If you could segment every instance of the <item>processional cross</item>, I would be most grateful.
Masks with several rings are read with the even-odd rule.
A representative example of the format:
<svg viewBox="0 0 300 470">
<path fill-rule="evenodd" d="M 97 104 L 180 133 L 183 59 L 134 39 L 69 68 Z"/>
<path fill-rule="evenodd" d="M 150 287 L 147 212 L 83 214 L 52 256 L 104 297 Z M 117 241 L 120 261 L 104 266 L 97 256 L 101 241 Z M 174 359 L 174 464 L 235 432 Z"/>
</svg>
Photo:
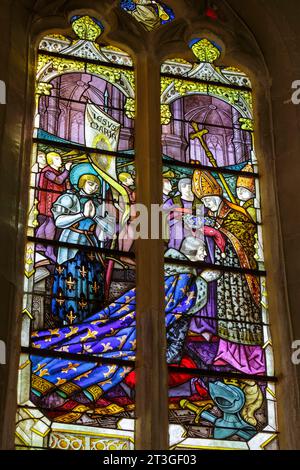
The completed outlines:
<svg viewBox="0 0 300 470">
<path fill-rule="evenodd" d="M 198 139 L 201 145 L 204 150 L 207 157 L 209 161 L 214 168 L 218 168 L 218 165 L 216 160 L 212 153 L 209 149 L 207 144 L 204 139 L 204 135 L 208 134 L 209 132 L 208 130 L 204 128 L 205 129 L 200 130 L 197 123 L 193 122 L 191 124 L 195 132 L 190 134 L 190 139 L 193 140 Z M 227 182 L 225 179 L 223 174 L 219 174 L 219 177 L 231 201 L 232 202 L 236 204 L 236 201 L 234 196 L 231 191 Z"/>
</svg>

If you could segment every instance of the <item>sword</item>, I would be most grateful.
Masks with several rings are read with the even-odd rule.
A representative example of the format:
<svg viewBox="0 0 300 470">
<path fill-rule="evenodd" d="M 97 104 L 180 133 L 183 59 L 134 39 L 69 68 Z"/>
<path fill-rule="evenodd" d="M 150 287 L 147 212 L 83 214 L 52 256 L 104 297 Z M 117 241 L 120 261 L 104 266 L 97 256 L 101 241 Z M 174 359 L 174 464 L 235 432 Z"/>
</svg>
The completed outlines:
<svg viewBox="0 0 300 470">
<path fill-rule="evenodd" d="M 210 409 L 214 406 L 210 403 L 208 403 L 204 405 L 200 406 L 198 406 L 185 399 L 182 399 L 180 402 L 180 407 L 183 409 L 188 409 L 196 414 L 195 421 L 196 424 L 199 424 L 201 417 L 202 412 L 206 410 Z"/>
</svg>

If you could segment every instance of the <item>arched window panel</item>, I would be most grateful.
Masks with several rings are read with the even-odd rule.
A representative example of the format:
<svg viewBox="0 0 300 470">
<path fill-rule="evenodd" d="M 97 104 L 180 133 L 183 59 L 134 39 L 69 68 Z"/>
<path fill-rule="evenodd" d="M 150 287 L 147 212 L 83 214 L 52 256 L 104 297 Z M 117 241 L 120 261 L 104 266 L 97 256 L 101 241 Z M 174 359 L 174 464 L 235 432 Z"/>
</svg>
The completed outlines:
<svg viewBox="0 0 300 470">
<path fill-rule="evenodd" d="M 171 22 L 175 19 L 175 15 L 172 9 L 168 5 L 163 2 L 159 0 L 120 0 L 120 7 L 134 18 L 138 22 L 148 31 L 155 30 L 160 26 L 167 23 Z"/>
<path fill-rule="evenodd" d="M 48 35 L 40 42 L 37 62 L 36 99 L 29 198 L 22 333 L 22 353 L 20 361 L 16 444 L 18 448 L 88 449 L 132 449 L 134 445 L 135 394 L 135 265 L 134 242 L 129 226 L 134 216 L 135 187 L 134 140 L 135 91 L 133 62 L 123 50 L 102 43 L 103 25 L 93 17 L 72 17 L 73 36 Z"/>
<path fill-rule="evenodd" d="M 221 48 L 213 42 L 203 38 L 193 40 L 190 45 L 196 57 L 195 64 L 182 59 L 169 59 L 162 65 L 161 82 L 161 111 L 163 167 L 163 195 L 165 238 L 165 285 L 167 352 L 169 372 L 170 446 L 174 449 L 218 449 L 254 449 L 277 448 L 277 434 L 273 356 L 270 330 L 263 251 L 261 209 L 259 191 L 259 175 L 254 146 L 252 96 L 251 83 L 247 76 L 236 68 L 217 66 L 213 63 L 220 58 Z"/>
</svg>

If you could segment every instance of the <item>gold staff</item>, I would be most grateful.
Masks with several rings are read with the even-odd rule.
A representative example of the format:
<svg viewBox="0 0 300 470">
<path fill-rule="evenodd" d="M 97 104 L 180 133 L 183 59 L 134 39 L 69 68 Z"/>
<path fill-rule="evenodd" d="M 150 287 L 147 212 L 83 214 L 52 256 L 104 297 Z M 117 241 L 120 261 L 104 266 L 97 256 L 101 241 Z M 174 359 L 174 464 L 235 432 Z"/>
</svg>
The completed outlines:
<svg viewBox="0 0 300 470">
<path fill-rule="evenodd" d="M 218 168 L 217 162 L 212 153 L 209 149 L 204 139 L 204 135 L 208 134 L 209 130 L 205 129 L 200 130 L 197 123 L 193 122 L 191 124 L 196 133 L 190 133 L 190 137 L 193 141 L 195 139 L 199 139 L 201 146 L 202 146 L 209 161 L 214 168 Z M 219 174 L 219 177 L 232 203 L 236 204 L 236 200 L 229 187 L 223 175 L 224 174 Z"/>
<path fill-rule="evenodd" d="M 79 155 L 77 150 L 73 150 L 71 151 L 66 153 L 61 156 L 63 163 L 65 163 L 70 162 L 74 164 L 79 163 L 84 163 L 88 162 L 88 159 L 85 153 Z"/>
</svg>

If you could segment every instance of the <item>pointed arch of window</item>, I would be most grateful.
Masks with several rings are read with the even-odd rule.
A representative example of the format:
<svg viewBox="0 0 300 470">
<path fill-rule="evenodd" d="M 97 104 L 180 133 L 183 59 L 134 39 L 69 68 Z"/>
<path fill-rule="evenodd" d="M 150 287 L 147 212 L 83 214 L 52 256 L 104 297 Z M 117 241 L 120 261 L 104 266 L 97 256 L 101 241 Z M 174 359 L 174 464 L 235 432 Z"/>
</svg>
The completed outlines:
<svg viewBox="0 0 300 470">
<path fill-rule="evenodd" d="M 171 448 L 197 449 L 253 449 L 276 448 L 277 431 L 273 356 L 269 325 L 263 245 L 258 163 L 255 155 L 252 89 L 250 79 L 239 68 L 214 65 L 222 55 L 222 48 L 207 38 L 195 38 L 189 43 L 195 57 L 194 62 L 174 58 L 164 61 L 161 70 L 161 107 L 163 170 L 163 204 L 165 209 L 167 233 L 165 249 L 167 363 L 169 371 L 169 432 Z"/>
<path fill-rule="evenodd" d="M 133 62 L 126 52 L 102 42 L 103 24 L 93 17 L 72 17 L 73 36 L 49 35 L 42 39 L 39 48 L 27 242 L 25 265 L 25 288 L 18 402 L 17 447 L 73 449 L 132 449 L 134 445 L 135 332 L 134 245 L 126 223 L 134 218 L 135 186 L 134 148 L 135 88 Z M 204 38 L 192 40 L 191 47 L 197 59 L 194 64 L 181 59 L 168 59 L 162 66 L 161 107 L 165 220 L 165 270 L 167 353 L 169 376 L 170 447 L 175 448 L 226 448 L 255 449 L 276 447 L 277 430 L 273 362 L 267 306 L 258 180 L 259 176 L 254 148 L 251 82 L 239 69 L 215 66 L 222 52 L 217 44 Z M 233 424 L 228 429 L 227 418 Z"/>
</svg>

